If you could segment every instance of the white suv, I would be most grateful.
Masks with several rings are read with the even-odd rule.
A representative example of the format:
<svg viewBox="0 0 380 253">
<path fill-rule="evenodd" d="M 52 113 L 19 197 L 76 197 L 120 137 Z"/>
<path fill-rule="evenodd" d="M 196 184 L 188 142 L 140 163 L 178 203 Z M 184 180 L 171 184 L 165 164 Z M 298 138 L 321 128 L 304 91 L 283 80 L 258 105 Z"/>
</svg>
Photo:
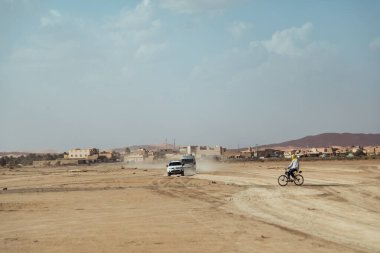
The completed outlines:
<svg viewBox="0 0 380 253">
<path fill-rule="evenodd" d="M 180 161 L 170 161 L 168 165 L 167 166 L 167 175 L 170 176 L 174 174 L 182 174 L 180 175 L 184 176 L 184 167 L 182 162 Z"/>
</svg>

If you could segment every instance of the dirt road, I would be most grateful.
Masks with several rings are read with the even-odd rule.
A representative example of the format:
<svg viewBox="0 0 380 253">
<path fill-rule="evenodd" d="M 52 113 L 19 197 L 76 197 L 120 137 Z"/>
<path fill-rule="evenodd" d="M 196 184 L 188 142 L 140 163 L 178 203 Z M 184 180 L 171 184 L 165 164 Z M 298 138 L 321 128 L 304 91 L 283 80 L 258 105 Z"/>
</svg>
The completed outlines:
<svg viewBox="0 0 380 253">
<path fill-rule="evenodd" d="M 301 164 L 304 172 L 305 185 L 301 187 L 290 185 L 283 187 L 277 186 L 277 179 L 286 163 L 198 164 L 200 174 L 189 177 L 165 177 L 165 167 L 137 165 L 137 169 L 120 164 L 112 164 L 84 167 L 0 169 L 0 252 L 292 252 L 380 252 L 380 167 L 380 160 L 365 161 L 317 162 L 305 162 Z"/>
</svg>

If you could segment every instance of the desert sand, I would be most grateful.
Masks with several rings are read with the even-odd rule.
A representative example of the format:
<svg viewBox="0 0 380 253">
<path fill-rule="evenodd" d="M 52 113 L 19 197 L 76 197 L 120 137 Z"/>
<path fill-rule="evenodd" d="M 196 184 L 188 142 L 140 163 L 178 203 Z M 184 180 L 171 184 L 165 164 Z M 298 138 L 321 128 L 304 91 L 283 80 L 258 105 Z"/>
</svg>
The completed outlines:
<svg viewBox="0 0 380 253">
<path fill-rule="evenodd" d="M 93 252 L 303 252 L 380 252 L 380 160 L 364 160 L 360 161 L 333 161 L 301 162 L 305 182 L 303 186 L 290 185 L 282 187 L 276 183 L 287 162 L 213 163 L 199 162 L 197 176 L 166 177 L 164 164 L 149 165 L 105 164 L 72 167 L 0 169 L 0 252 Z"/>
</svg>

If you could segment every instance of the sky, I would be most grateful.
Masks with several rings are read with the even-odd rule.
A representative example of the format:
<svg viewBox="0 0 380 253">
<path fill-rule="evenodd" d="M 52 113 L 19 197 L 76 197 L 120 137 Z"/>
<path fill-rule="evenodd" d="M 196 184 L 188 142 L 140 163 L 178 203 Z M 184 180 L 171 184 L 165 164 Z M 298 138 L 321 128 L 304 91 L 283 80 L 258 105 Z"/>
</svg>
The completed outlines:
<svg viewBox="0 0 380 253">
<path fill-rule="evenodd" d="M 147 0 L 140 1 L 13 0 L 0 0 L 0 151 L 30 151 L 51 149 L 61 151 L 76 147 L 96 147 L 104 149 L 144 144 L 169 143 L 176 141 L 177 145 L 219 145 L 231 148 L 275 143 L 327 132 L 380 133 L 380 5 L 380 1 L 372 0 Z"/>
</svg>

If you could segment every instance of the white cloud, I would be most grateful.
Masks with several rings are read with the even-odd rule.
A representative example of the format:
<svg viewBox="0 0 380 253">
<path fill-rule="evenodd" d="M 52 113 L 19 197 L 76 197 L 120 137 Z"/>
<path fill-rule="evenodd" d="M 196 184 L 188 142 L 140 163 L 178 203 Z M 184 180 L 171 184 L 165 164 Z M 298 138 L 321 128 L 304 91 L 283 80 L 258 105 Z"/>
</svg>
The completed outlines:
<svg viewBox="0 0 380 253">
<path fill-rule="evenodd" d="M 66 16 L 57 10 L 51 9 L 41 20 L 41 26 L 45 28 L 53 28 L 58 25 L 60 29 L 40 29 L 29 38 L 27 44 L 13 47 L 9 52 L 9 61 L 4 64 L 13 79 L 20 79 L 19 84 L 25 83 L 22 76 L 42 85 L 49 82 L 59 86 L 65 83 L 81 86 L 94 85 L 99 85 L 110 82 L 115 84 L 134 79 L 134 83 L 139 83 L 141 79 L 142 66 L 134 63 L 137 61 L 156 64 L 157 56 L 166 49 L 166 39 L 161 31 L 163 24 L 154 11 L 150 2 L 145 0 L 141 2 L 134 8 L 124 10 L 112 17 L 100 20 L 79 19 L 74 16 Z M 21 68 L 24 75 L 19 77 L 15 75 Z"/>
<path fill-rule="evenodd" d="M 41 18 L 40 22 L 42 27 L 52 27 L 54 26 L 62 23 L 62 16 L 60 12 L 56 10 L 52 9 L 51 8 L 48 15 Z"/>
<path fill-rule="evenodd" d="M 217 56 L 211 57 L 194 67 L 192 74 L 192 78 L 208 83 L 210 86 L 213 81 L 216 86 L 223 89 L 233 84 L 234 87 L 239 86 L 247 88 L 248 84 L 254 82 L 277 86 L 283 84 L 291 85 L 296 84 L 302 86 L 302 82 L 306 80 L 311 72 L 317 80 L 326 69 L 327 64 L 335 55 L 334 48 L 328 43 L 319 41 L 315 41 L 311 39 L 313 25 L 310 23 L 306 23 L 300 27 L 294 27 L 275 32 L 273 34 L 269 40 L 255 41 L 251 41 L 247 47 L 230 49 Z M 293 75 L 296 71 L 298 76 Z"/>
<path fill-rule="evenodd" d="M 243 36 L 244 34 L 245 33 L 251 29 L 252 29 L 253 25 L 251 23 L 239 21 L 235 21 L 230 25 L 229 29 L 228 29 L 230 33 L 231 33 L 233 37 L 237 39 Z"/>
<path fill-rule="evenodd" d="M 153 9 L 149 0 L 144 0 L 139 4 L 137 5 L 135 9 L 131 10 L 123 10 L 119 17 L 114 23 L 114 27 L 116 28 L 138 30 L 146 27 L 146 26 L 152 18 L 153 13 Z"/>
<path fill-rule="evenodd" d="M 125 44 L 135 44 L 138 46 L 142 44 L 151 43 L 151 41 L 155 41 L 157 43 L 158 38 L 162 37 L 162 23 L 160 19 L 158 19 L 153 7 L 149 0 L 143 0 L 133 9 L 128 9 L 122 10 L 118 16 L 114 19 L 109 20 L 102 25 L 103 31 L 109 36 L 113 38 L 118 45 Z"/>
<path fill-rule="evenodd" d="M 153 44 L 146 44 L 140 45 L 135 54 L 136 58 L 140 59 L 141 60 L 151 60 L 155 58 L 157 54 L 161 52 L 166 48 L 166 44 L 164 43 L 155 44 L 151 43 Z"/>
<path fill-rule="evenodd" d="M 50 9 L 50 14 L 55 17 L 59 17 L 57 18 L 61 17 L 61 15 L 59 11 L 52 9 L 51 11 Z"/>
<path fill-rule="evenodd" d="M 370 42 L 369 47 L 370 49 L 375 50 L 380 50 L 380 37 L 375 38 L 374 40 Z"/>
<path fill-rule="evenodd" d="M 242 0 L 160 0 L 160 6 L 163 8 L 168 9 L 179 12 L 188 13 L 204 11 L 221 11 L 233 5 L 239 4 Z"/>
<path fill-rule="evenodd" d="M 329 45 L 316 41 L 311 40 L 311 32 L 301 34 L 302 28 L 291 28 L 283 31 L 293 31 L 288 33 L 275 32 L 270 40 L 252 42 L 250 46 L 225 51 L 223 55 L 219 54 L 207 58 L 194 67 L 190 81 L 193 90 L 202 89 L 208 90 L 212 89 L 212 96 L 219 98 L 223 101 L 220 105 L 228 119 L 224 124 L 228 125 L 239 111 L 243 115 L 250 110 L 261 116 L 259 121 L 255 122 L 256 131 L 269 125 L 282 125 L 281 121 L 286 122 L 288 115 L 286 110 L 294 110 L 303 117 L 303 121 L 308 123 L 314 127 L 324 127 L 319 118 L 326 117 L 323 111 L 330 111 L 339 112 L 341 106 L 336 102 L 337 98 L 345 105 L 344 97 L 351 97 L 350 89 L 356 89 L 360 77 L 365 75 L 360 75 L 341 62 L 341 55 L 333 54 Z M 288 39 L 300 38 L 305 35 L 302 45 L 293 42 L 288 50 L 280 49 L 266 48 L 263 42 L 272 41 L 279 41 L 279 34 Z M 287 131 L 298 131 L 303 130 L 299 125 L 286 124 L 282 127 Z M 331 119 L 331 124 L 340 124 L 339 120 Z M 297 29 L 301 30 L 300 34 L 296 34 Z M 241 121 L 238 116 L 235 121 Z M 357 88 L 359 93 L 361 88 Z"/>
<path fill-rule="evenodd" d="M 274 33 L 271 39 L 266 41 L 257 42 L 255 41 L 251 43 L 252 46 L 256 46 L 260 45 L 264 47 L 268 52 L 284 56 L 295 57 L 304 55 L 308 48 L 314 44 L 309 41 L 309 36 L 314 26 L 310 23 L 306 23 L 300 27 L 294 27 L 280 31 Z"/>
</svg>

